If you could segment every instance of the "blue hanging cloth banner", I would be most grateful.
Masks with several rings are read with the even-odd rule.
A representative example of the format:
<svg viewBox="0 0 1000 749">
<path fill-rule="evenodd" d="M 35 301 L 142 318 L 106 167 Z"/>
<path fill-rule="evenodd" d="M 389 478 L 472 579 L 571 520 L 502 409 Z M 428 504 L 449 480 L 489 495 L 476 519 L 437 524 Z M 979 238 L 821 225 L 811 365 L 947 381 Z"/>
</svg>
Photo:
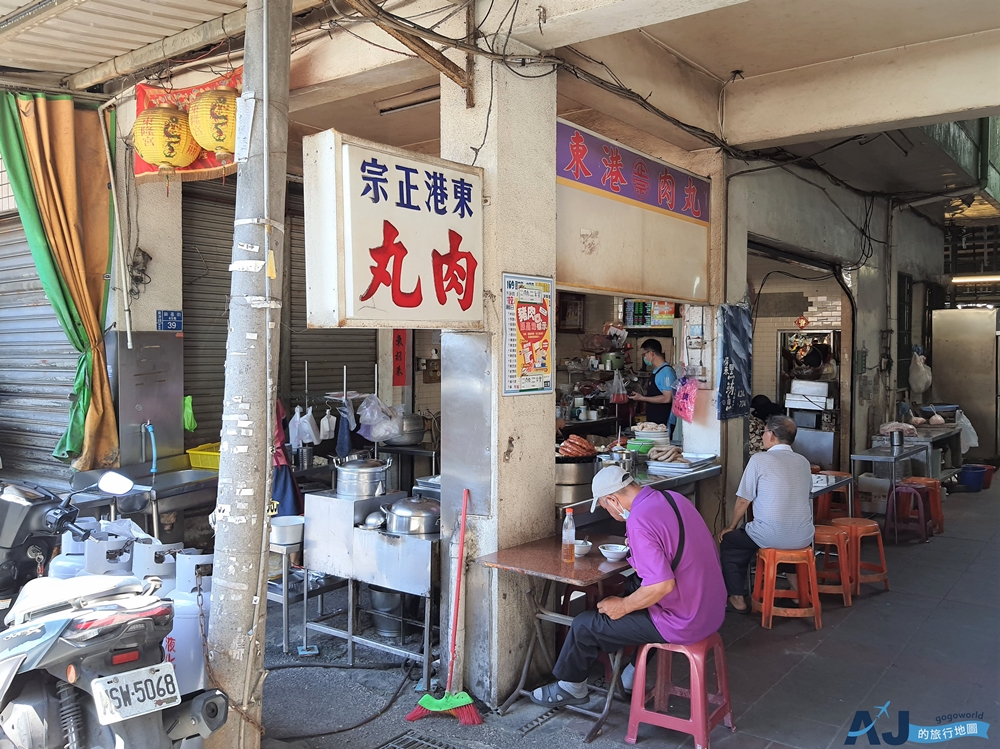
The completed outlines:
<svg viewBox="0 0 1000 749">
<path fill-rule="evenodd" d="M 752 360 L 752 322 L 749 307 L 742 305 L 723 305 L 719 307 L 720 355 L 717 408 L 719 421 L 748 416 L 750 411 Z"/>
</svg>

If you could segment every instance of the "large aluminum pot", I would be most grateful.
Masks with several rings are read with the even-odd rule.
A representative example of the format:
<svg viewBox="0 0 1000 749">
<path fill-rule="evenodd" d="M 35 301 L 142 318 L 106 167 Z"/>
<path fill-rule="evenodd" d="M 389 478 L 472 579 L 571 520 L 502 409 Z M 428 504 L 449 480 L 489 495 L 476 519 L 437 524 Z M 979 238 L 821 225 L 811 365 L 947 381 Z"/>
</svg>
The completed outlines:
<svg viewBox="0 0 1000 749">
<path fill-rule="evenodd" d="M 440 501 L 418 497 L 409 497 L 398 501 L 390 506 L 383 505 L 381 509 L 386 515 L 386 531 L 390 533 L 407 535 L 414 534 L 435 534 L 440 532 Z"/>
<path fill-rule="evenodd" d="M 384 444 L 392 446 L 406 446 L 420 444 L 423 440 L 425 432 L 425 425 L 423 415 L 412 413 L 404 413 L 402 416 L 402 430 L 400 435 L 384 441 Z"/>
<path fill-rule="evenodd" d="M 590 485 L 596 472 L 596 460 L 590 459 L 583 461 L 565 461 L 557 458 L 555 468 L 555 485 Z"/>
<path fill-rule="evenodd" d="M 353 497 L 372 497 L 386 493 L 388 486 L 388 469 L 392 462 L 387 461 L 368 459 L 351 461 L 337 466 L 337 492 L 340 496 Z"/>
<path fill-rule="evenodd" d="M 591 484 L 572 485 L 556 485 L 554 495 L 556 505 L 560 506 L 573 504 L 587 500 L 592 499 L 593 494 Z"/>
</svg>

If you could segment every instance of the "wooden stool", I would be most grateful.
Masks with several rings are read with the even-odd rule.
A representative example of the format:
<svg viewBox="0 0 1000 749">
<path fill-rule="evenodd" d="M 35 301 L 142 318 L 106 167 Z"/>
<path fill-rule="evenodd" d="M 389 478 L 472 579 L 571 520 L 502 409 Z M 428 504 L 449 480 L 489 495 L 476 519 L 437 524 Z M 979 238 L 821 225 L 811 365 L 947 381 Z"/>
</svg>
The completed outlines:
<svg viewBox="0 0 1000 749">
<path fill-rule="evenodd" d="M 834 517 L 850 517 L 850 505 L 848 488 L 844 487 L 822 494 L 817 498 L 814 516 L 814 521 L 817 525 L 827 523 Z M 820 475 L 839 477 L 852 477 L 852 473 L 837 471 L 820 471 Z M 861 517 L 859 502 L 854 501 L 854 517 Z M 834 502 L 834 495 L 843 495 L 843 502 Z"/>
<path fill-rule="evenodd" d="M 628 726 L 625 742 L 635 745 L 640 722 L 692 735 L 696 749 L 709 749 L 709 737 L 714 727 L 722 722 L 735 733 L 723 644 L 720 636 L 716 633 L 697 643 L 688 646 L 666 643 L 645 644 L 642 648 L 636 661 L 634 686 L 632 695 Z M 673 685 L 671 677 L 671 659 L 674 651 L 685 655 L 690 663 L 690 690 Z M 668 715 L 668 704 L 671 694 L 690 699 L 690 719 Z M 648 692 L 645 688 L 648 656 L 651 650 L 657 650 L 656 681 L 654 689 Z M 713 695 L 707 692 L 706 665 L 709 651 L 713 651 L 718 689 Z M 645 707 L 651 699 L 654 703 L 652 710 Z"/>
<path fill-rule="evenodd" d="M 927 490 L 930 502 L 930 511 L 931 517 L 938 533 L 944 533 L 944 522 L 942 504 L 942 495 L 941 482 L 937 479 L 922 477 L 912 477 L 901 480 L 902 485 L 912 485 L 924 487 Z"/>
<path fill-rule="evenodd" d="M 881 533 L 878 523 L 872 520 L 860 518 L 837 518 L 832 521 L 833 526 L 842 528 L 848 532 L 848 551 L 851 568 L 850 578 L 853 584 L 853 595 L 859 595 L 861 582 L 870 583 L 884 582 L 885 590 L 889 591 L 889 584 Z M 860 547 L 861 539 L 865 537 L 874 537 L 878 544 L 880 565 L 861 561 Z M 862 575 L 862 571 L 874 572 L 875 574 Z"/>
<path fill-rule="evenodd" d="M 820 593 L 829 593 L 842 595 L 845 607 L 850 607 L 852 603 L 851 596 L 851 570 L 847 531 L 832 525 L 820 525 L 815 527 L 814 545 L 817 549 L 823 546 L 823 567 L 816 572 L 820 583 L 817 588 Z M 830 563 L 830 546 L 836 547 L 837 555 L 836 566 Z M 831 579 L 837 580 L 837 584 L 829 584 L 822 582 Z"/>
<path fill-rule="evenodd" d="M 789 617 L 813 617 L 816 630 L 821 629 L 821 607 L 819 597 L 814 553 L 812 546 L 801 549 L 785 550 L 762 548 L 757 551 L 757 567 L 754 589 L 751 599 L 753 611 L 762 611 L 762 627 L 770 629 L 774 615 Z M 796 564 L 798 591 L 776 590 L 777 568 L 779 564 Z M 799 608 L 774 606 L 774 598 L 798 598 Z"/>
<path fill-rule="evenodd" d="M 890 541 L 890 533 L 894 541 L 898 542 L 899 531 L 916 533 L 925 544 L 933 534 L 933 522 L 931 518 L 930 505 L 927 489 L 922 486 L 912 485 L 898 485 L 892 488 L 887 501 L 886 518 L 883 530 L 883 540 Z"/>
</svg>

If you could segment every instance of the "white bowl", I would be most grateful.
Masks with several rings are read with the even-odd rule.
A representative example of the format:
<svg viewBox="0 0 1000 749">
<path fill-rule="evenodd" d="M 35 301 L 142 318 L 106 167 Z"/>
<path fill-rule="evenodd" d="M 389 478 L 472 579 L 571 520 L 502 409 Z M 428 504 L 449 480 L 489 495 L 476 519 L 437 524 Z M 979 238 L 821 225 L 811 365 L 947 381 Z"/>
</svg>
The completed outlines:
<svg viewBox="0 0 1000 749">
<path fill-rule="evenodd" d="M 599 549 L 606 559 L 610 561 L 619 561 L 625 558 L 629 552 L 628 546 L 616 544 L 606 544 L 599 546 Z"/>
<path fill-rule="evenodd" d="M 581 557 L 588 554 L 592 547 L 592 542 L 581 540 L 577 540 L 575 543 L 575 547 L 574 552 L 576 557 Z"/>
</svg>

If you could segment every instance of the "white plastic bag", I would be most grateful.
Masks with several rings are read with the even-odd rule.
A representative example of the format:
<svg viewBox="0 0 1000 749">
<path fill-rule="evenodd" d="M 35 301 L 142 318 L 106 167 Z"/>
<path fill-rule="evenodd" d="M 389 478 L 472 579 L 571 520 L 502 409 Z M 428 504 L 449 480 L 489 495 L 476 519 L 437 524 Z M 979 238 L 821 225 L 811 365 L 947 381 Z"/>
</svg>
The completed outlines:
<svg viewBox="0 0 1000 749">
<path fill-rule="evenodd" d="M 319 428 L 316 423 L 311 405 L 307 410 L 305 415 L 299 421 L 300 438 L 303 443 L 318 444 L 321 442 Z"/>
<path fill-rule="evenodd" d="M 320 440 L 323 441 L 330 439 L 334 439 L 336 436 L 336 425 L 337 421 L 336 417 L 332 415 L 331 409 L 327 409 L 325 416 L 321 419 L 319 427 L 320 435 Z"/>
<path fill-rule="evenodd" d="M 375 442 L 381 442 L 397 436 L 402 433 L 402 416 L 400 411 L 388 408 L 376 395 L 368 395 L 358 409 L 359 422 L 363 425 L 369 426 L 370 439 Z"/>
<path fill-rule="evenodd" d="M 978 435 L 971 422 L 960 409 L 956 413 L 956 425 L 961 428 L 960 440 L 962 453 L 965 454 L 970 448 L 979 446 Z"/>
<path fill-rule="evenodd" d="M 932 375 L 931 368 L 925 364 L 926 358 L 915 351 L 912 356 L 909 372 L 909 381 L 911 392 L 915 394 L 921 394 L 928 391 L 932 384 Z"/>
<path fill-rule="evenodd" d="M 301 407 L 296 406 L 293 414 L 289 421 L 288 432 L 289 430 L 289 441 L 292 449 L 298 449 L 302 447 L 302 440 L 300 436 Z"/>
</svg>

